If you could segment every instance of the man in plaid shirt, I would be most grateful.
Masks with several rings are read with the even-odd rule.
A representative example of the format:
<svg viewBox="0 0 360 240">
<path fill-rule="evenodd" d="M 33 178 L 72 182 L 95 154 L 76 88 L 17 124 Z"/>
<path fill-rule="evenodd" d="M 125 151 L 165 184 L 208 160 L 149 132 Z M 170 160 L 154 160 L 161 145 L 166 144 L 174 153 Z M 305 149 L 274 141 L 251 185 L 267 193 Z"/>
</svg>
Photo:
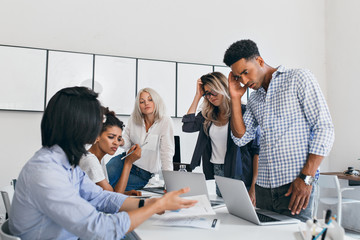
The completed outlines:
<svg viewBox="0 0 360 240">
<path fill-rule="evenodd" d="M 302 69 L 288 69 L 283 66 L 274 68 L 266 64 L 260 55 L 256 43 L 250 40 L 242 40 L 232 44 L 225 53 L 224 63 L 232 69 L 229 75 L 229 88 L 232 104 L 232 114 L 231 123 L 233 140 L 239 146 L 243 146 L 254 138 L 256 127 L 260 124 L 261 132 L 258 176 L 256 184 L 256 191 L 257 207 L 292 216 L 304 221 L 312 217 L 312 212 L 314 200 L 315 185 L 319 172 L 318 168 L 322 160 L 330 151 L 334 140 L 334 129 L 331 118 L 325 99 L 315 78 L 310 71 Z M 241 98 L 249 87 L 255 90 L 248 100 L 246 112 L 242 116 L 241 107 Z"/>
</svg>

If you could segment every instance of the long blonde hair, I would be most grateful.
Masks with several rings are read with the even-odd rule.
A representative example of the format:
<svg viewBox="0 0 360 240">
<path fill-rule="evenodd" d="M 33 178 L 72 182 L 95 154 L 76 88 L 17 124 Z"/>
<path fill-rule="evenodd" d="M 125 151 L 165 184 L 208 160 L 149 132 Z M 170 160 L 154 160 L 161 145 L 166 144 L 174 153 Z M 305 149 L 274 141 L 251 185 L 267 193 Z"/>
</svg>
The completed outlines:
<svg viewBox="0 0 360 240">
<path fill-rule="evenodd" d="M 144 88 L 140 90 L 139 91 L 136 97 L 134 109 L 131 115 L 131 116 L 136 124 L 141 125 L 143 121 L 144 117 L 141 111 L 139 101 L 140 103 L 140 97 L 141 93 L 145 92 L 149 93 L 154 103 L 154 117 L 155 121 L 161 119 L 165 116 L 166 112 L 166 108 L 164 102 L 161 97 L 154 89 L 150 88 Z"/>
<path fill-rule="evenodd" d="M 231 114 L 230 102 L 230 98 L 228 88 L 228 82 L 226 77 L 222 73 L 218 72 L 213 72 L 202 76 L 201 79 L 203 85 L 203 91 L 205 85 L 209 86 L 213 91 L 219 94 L 223 95 L 223 101 L 221 104 L 225 112 L 225 117 L 229 118 Z M 219 107 L 215 106 L 205 97 L 202 106 L 202 114 L 205 119 L 203 126 L 205 132 L 208 136 L 208 129 L 211 123 L 220 124 L 219 118 Z"/>
</svg>

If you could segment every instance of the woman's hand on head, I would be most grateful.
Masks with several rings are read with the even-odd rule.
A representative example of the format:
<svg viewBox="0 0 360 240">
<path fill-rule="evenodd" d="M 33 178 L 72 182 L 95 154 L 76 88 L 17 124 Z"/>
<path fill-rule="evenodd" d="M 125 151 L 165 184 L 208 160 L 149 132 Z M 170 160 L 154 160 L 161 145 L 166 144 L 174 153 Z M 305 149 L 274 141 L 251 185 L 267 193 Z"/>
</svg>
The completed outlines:
<svg viewBox="0 0 360 240">
<path fill-rule="evenodd" d="M 197 80 L 197 84 L 196 95 L 197 95 L 201 97 L 203 96 L 204 92 L 203 88 L 203 84 L 200 78 Z"/>
</svg>

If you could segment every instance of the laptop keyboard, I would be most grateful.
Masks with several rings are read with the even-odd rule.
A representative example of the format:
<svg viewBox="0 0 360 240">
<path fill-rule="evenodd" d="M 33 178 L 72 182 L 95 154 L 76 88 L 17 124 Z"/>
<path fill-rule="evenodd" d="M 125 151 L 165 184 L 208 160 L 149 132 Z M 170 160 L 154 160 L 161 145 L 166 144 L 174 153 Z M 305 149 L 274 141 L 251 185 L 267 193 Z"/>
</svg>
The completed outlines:
<svg viewBox="0 0 360 240">
<path fill-rule="evenodd" d="M 257 212 L 256 213 L 261 223 L 262 222 L 273 222 L 278 221 L 280 220 L 276 219 L 273 218 Z"/>
<path fill-rule="evenodd" d="M 142 190 L 155 193 L 162 194 L 163 196 L 164 192 L 164 187 L 148 187 L 141 189 Z"/>
<path fill-rule="evenodd" d="M 221 206 L 225 206 L 224 202 L 222 201 L 214 200 L 210 200 L 211 207 L 215 207 L 215 208 L 219 206 L 220 207 Z"/>
</svg>

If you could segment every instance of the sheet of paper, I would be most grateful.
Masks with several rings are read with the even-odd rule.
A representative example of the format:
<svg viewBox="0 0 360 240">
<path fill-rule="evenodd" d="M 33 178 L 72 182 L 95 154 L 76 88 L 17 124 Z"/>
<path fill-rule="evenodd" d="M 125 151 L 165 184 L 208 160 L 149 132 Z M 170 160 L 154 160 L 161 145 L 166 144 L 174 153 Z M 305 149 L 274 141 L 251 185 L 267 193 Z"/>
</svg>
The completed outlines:
<svg viewBox="0 0 360 240">
<path fill-rule="evenodd" d="M 210 202 L 206 195 L 196 195 L 198 196 L 194 196 L 184 197 L 184 199 L 191 199 L 196 200 L 198 201 L 195 206 L 194 206 L 190 208 L 186 208 L 180 209 L 176 211 L 167 211 L 161 216 L 164 217 L 172 218 L 177 217 L 186 217 L 195 216 L 210 215 L 214 215 L 216 214 L 212 207 L 211 206 Z"/>
<path fill-rule="evenodd" d="M 160 218 L 156 220 L 154 220 L 153 225 L 169 226 L 184 227 L 204 228 L 205 229 L 218 229 L 220 224 L 220 220 L 218 219 L 202 217 L 177 217 L 171 218 Z"/>
</svg>

